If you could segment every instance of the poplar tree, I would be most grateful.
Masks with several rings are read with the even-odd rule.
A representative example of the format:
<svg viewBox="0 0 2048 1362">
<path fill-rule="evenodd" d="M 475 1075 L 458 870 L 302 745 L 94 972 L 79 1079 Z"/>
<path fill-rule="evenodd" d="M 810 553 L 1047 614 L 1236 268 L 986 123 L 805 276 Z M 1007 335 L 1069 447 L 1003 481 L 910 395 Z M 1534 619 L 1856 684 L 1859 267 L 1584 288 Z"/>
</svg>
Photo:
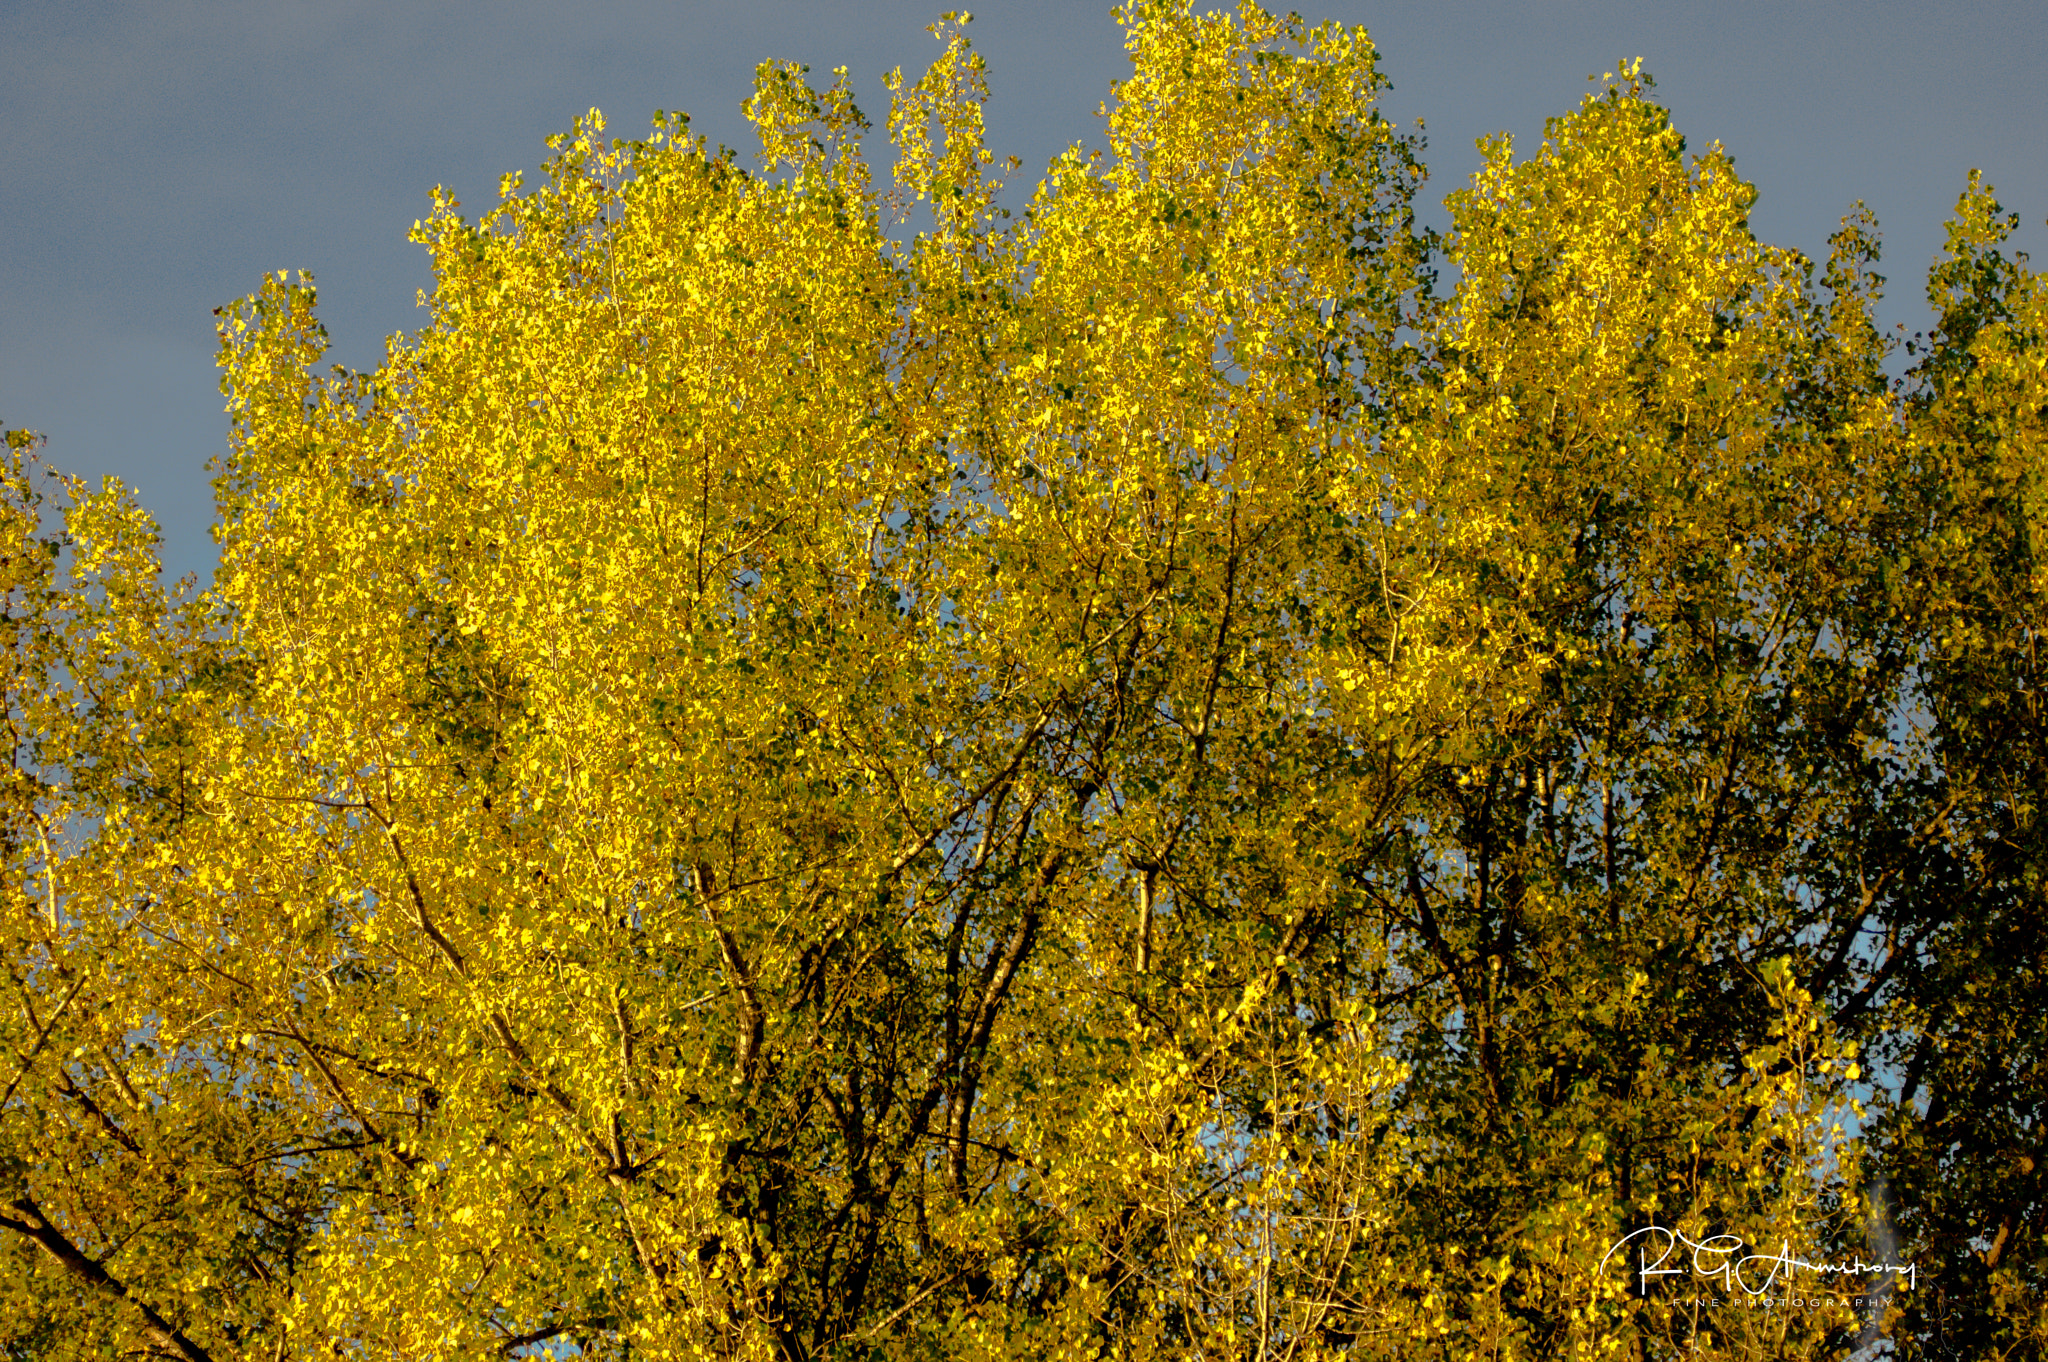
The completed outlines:
<svg viewBox="0 0 2048 1362">
<path fill-rule="evenodd" d="M 1635 65 L 1611 74 L 1525 158 L 1497 138 L 1439 234 L 1417 228 L 1421 144 L 1377 109 L 1387 81 L 1362 29 L 1134 2 L 1103 150 L 1070 149 L 1021 200 L 983 139 L 984 67 L 950 15 L 929 72 L 890 80 L 893 169 L 878 187 L 848 84 L 765 63 L 746 111 L 762 142 L 752 170 L 663 113 L 643 140 L 610 139 L 595 110 L 473 220 L 443 192 L 415 233 L 435 267 L 429 319 L 370 373 L 326 371 L 311 281 L 281 273 L 218 315 L 231 444 L 218 469 L 220 569 L 204 593 L 160 586 L 150 521 L 122 489 L 43 479 L 27 433 L 10 433 L 5 516 L 7 1094 L 0 1101 L 0 1338 L 11 1357 L 1548 1358 L 1823 1355 L 1885 1330 L 1904 1356 L 2040 1354 L 2044 735 L 2040 700 L 2048 293 L 2001 245 L 2014 225 L 1973 177 L 1929 286 L 1941 323 L 1889 378 L 1875 223 L 1853 213 L 1821 266 L 1750 234 L 1753 194 L 1721 147 L 1690 151 Z M 1610 1250 L 1645 1224 L 1809 1258 L 1913 1262 L 1877 1305 L 1714 1310 L 1704 1278 L 1653 1289 Z"/>
</svg>

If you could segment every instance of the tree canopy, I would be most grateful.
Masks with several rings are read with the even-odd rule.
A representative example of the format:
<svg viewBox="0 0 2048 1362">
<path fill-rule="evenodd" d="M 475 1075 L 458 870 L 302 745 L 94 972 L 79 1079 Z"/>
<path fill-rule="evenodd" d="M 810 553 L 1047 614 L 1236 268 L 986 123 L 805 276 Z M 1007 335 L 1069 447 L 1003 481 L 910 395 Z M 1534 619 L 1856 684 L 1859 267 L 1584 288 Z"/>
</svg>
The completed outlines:
<svg viewBox="0 0 2048 1362">
<path fill-rule="evenodd" d="M 770 62 L 747 109 L 762 142 L 755 169 L 664 113 L 644 140 L 609 139 L 595 110 L 474 220 L 443 193 L 415 233 L 434 261 L 430 320 L 371 373 L 325 372 L 311 282 L 281 273 L 219 315 L 231 447 L 218 466 L 220 570 L 203 593 L 160 585 L 151 522 L 122 489 L 40 477 L 30 434 L 10 433 L 6 486 L 5 1095 L 0 1101 L 0 1348 L 30 1358 L 1545 1358 L 1836 1355 L 1882 1328 L 1905 1356 L 2035 1357 L 2048 1342 L 2043 1202 L 2048 527 L 2048 288 L 2001 244 L 2015 225 L 1973 176 L 1927 287 L 1940 322 L 1902 356 L 1875 324 L 1877 227 L 1852 213 L 1820 266 L 1750 234 L 1752 191 L 1719 146 L 1689 150 L 1635 66 L 1608 76 L 1524 158 L 1499 138 L 1439 233 L 1417 227 L 1421 144 L 1379 113 L 1380 59 L 1362 29 L 1133 0 L 1103 151 L 1070 150 L 1020 202 L 982 136 L 983 66 L 950 16 L 929 73 L 890 81 L 894 172 L 877 186 L 849 89 Z M 1609 1250 L 1644 1225 L 1806 1258 L 1912 1264 L 1849 1282 L 1781 1271 L 1767 1309 L 1738 1282 L 1643 1277 Z"/>
</svg>

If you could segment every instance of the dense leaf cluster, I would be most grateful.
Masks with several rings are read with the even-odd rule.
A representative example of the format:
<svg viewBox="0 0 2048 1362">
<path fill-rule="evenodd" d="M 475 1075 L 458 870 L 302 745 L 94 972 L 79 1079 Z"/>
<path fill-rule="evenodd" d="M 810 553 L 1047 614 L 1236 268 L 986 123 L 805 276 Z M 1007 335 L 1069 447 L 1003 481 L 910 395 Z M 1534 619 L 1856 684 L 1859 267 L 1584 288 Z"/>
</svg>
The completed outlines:
<svg viewBox="0 0 2048 1362">
<path fill-rule="evenodd" d="M 1105 153 L 1069 152 L 1013 217 L 981 137 L 982 67 L 956 24 L 927 76 L 892 82 L 893 176 L 875 188 L 848 93 L 767 64 L 748 110 L 764 146 L 754 172 L 665 114 L 644 142 L 607 141 L 595 112 L 474 222 L 443 196 L 416 234 L 435 262 L 432 320 L 373 373 L 323 376 L 311 285 L 280 275 L 220 315 L 232 447 L 219 468 L 221 571 L 189 599 L 159 587 L 150 522 L 120 491 L 65 484 L 62 532 L 48 527 L 27 435 L 10 435 L 4 513 L 6 1095 L 0 1099 L 0 1351 L 11 1357 L 1532 1358 L 1839 1355 L 1884 1331 L 1905 1357 L 2040 1356 L 2048 765 L 2041 648 L 2048 586 L 2048 288 L 1999 248 L 2013 224 L 1973 178 L 1929 287 L 1940 321 L 1889 378 L 1874 223 L 1849 217 L 1824 268 L 1755 240 L 1729 156 L 1689 151 L 1634 70 L 1610 77 L 1521 161 L 1499 140 L 1439 235 L 1417 230 L 1418 146 L 1375 110 L 1384 82 L 1363 31 L 1133 2 Z M 1617 1240 L 1649 1225 L 1809 1260 L 1910 1262 L 1914 1275 L 1643 1278 Z"/>
</svg>

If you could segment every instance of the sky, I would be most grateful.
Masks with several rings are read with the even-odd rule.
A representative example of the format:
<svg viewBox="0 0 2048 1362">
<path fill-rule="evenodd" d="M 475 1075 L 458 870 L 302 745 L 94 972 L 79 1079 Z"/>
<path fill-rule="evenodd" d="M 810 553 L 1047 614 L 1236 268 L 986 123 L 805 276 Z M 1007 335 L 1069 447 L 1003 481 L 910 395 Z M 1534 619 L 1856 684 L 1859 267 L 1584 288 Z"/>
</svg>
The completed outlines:
<svg viewBox="0 0 2048 1362">
<path fill-rule="evenodd" d="M 618 135 L 637 135 L 657 109 L 684 109 L 711 142 L 753 148 L 739 109 L 760 60 L 802 60 L 819 76 L 844 64 L 871 119 L 883 121 L 887 70 L 919 71 L 936 56 L 936 5 L 896 0 L 439 4 L 276 0 L 0 3 L 0 421 L 46 434 L 45 459 L 68 472 L 126 480 L 160 520 L 170 574 L 211 571 L 209 459 L 224 449 L 226 428 L 214 367 L 213 308 L 254 290 L 262 273 L 290 268 L 315 275 L 335 364 L 375 367 L 388 334 L 422 324 L 416 294 L 430 282 L 423 250 L 406 239 L 436 183 L 477 209 L 492 203 L 500 175 L 539 166 L 546 138 L 595 105 Z M 1925 326 L 1924 276 L 1969 169 L 1978 167 L 2022 220 L 2018 249 L 2048 248 L 2048 85 L 2036 70 L 2048 47 L 2048 4 L 2040 0 L 1681 0 L 1660 4 L 1590 0 L 1299 0 L 1304 16 L 1366 25 L 1394 87 L 1382 107 L 1400 125 L 1426 125 L 1429 221 L 1443 225 L 1440 200 L 1478 168 L 1474 139 L 1506 130 L 1523 152 L 1617 62 L 1640 56 L 1693 149 L 1720 140 L 1760 193 L 1751 224 L 1762 239 L 1822 257 L 1838 220 L 1861 198 L 1885 229 L 1886 325 Z M 1023 183 L 1068 145 L 1099 138 L 1097 107 L 1128 65 L 1106 0 L 996 0 L 976 6 L 969 34 L 990 65 L 989 146 L 1024 160 Z"/>
</svg>

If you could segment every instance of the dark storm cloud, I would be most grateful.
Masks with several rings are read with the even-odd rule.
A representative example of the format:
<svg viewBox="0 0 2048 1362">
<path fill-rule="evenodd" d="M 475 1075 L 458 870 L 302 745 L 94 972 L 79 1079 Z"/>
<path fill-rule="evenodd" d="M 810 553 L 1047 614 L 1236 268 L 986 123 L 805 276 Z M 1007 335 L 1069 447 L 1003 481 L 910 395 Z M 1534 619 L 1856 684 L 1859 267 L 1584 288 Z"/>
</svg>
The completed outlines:
<svg viewBox="0 0 2048 1362">
<path fill-rule="evenodd" d="M 163 522 L 174 569 L 204 566 L 210 499 L 201 468 L 223 439 L 211 358 L 211 310 L 279 267 L 314 271 L 338 362 L 373 365 L 387 332 L 416 325 L 413 295 L 427 280 L 422 255 L 404 236 L 438 182 L 476 208 L 491 199 L 499 174 L 539 163 L 543 138 L 595 104 L 630 135 L 658 108 L 684 108 L 712 141 L 747 146 L 738 107 L 762 58 L 848 66 L 872 118 L 886 112 L 881 73 L 930 60 L 936 5 L 901 3 L 321 5 L 264 3 L 18 4 L 0 10 L 0 317 L 0 418 L 45 430 L 56 465 L 134 481 Z M 2048 8 L 2039 4 L 1609 3 L 1308 4 L 1303 9 L 1369 25 L 1397 87 L 1387 106 L 1396 119 L 1428 118 L 1433 201 L 1472 171 L 1472 138 L 1505 127 L 1525 150 L 1585 89 L 1582 77 L 1641 54 L 1694 147 L 1720 138 L 1762 192 L 1754 222 L 1763 237 L 1815 253 L 1854 198 L 1869 200 L 1886 225 L 1891 319 L 1920 322 L 1919 283 L 1967 168 L 1981 165 L 2038 245 L 2048 201 L 2048 96 L 2032 70 L 2048 43 Z M 971 33 L 992 67 L 991 143 L 1036 168 L 1065 144 L 1096 134 L 1093 111 L 1124 62 L 1106 4 L 1007 0 L 979 6 Z"/>
</svg>

